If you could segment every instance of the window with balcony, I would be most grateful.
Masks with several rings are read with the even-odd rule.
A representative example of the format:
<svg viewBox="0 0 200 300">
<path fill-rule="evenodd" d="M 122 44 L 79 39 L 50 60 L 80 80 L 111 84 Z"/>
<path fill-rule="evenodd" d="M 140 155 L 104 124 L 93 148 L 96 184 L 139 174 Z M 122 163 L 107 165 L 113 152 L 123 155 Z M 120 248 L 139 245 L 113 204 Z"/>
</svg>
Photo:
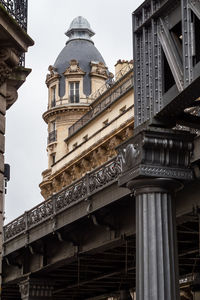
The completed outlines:
<svg viewBox="0 0 200 300">
<path fill-rule="evenodd" d="M 55 86 L 51 88 L 51 107 L 55 107 L 56 105 L 56 87 Z"/>
<path fill-rule="evenodd" d="M 70 82 L 69 85 L 69 95 L 70 103 L 79 103 L 80 99 L 79 90 L 79 82 Z"/>
</svg>

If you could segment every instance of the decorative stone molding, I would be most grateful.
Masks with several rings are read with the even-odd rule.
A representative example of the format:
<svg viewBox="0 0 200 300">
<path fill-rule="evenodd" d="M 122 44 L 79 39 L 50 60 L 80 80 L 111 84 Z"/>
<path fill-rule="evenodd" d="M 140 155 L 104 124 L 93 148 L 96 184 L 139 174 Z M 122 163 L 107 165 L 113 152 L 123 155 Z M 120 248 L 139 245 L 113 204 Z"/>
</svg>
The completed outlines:
<svg viewBox="0 0 200 300">
<path fill-rule="evenodd" d="M 50 280 L 32 279 L 29 278 L 19 283 L 19 287 L 21 295 L 21 299 L 23 300 L 27 300 L 32 299 L 30 300 L 36 299 L 34 300 L 45 299 L 51 299 L 52 297 L 53 288 L 53 284 Z"/>
<path fill-rule="evenodd" d="M 18 96 L 17 90 L 16 87 L 9 84 L 7 86 L 7 93 L 6 97 L 7 107 L 9 107 L 17 100 Z"/>
<path fill-rule="evenodd" d="M 108 78 L 108 69 L 103 62 L 91 62 L 90 65 L 91 65 L 91 69 L 90 76 L 98 76 L 102 77 L 106 79 Z"/>
<path fill-rule="evenodd" d="M 19 62 L 20 53 L 17 53 L 15 49 L 4 47 L 0 49 L 0 86 L 8 79 L 11 74 L 13 70 L 13 68 L 17 66 Z"/>
<path fill-rule="evenodd" d="M 50 73 L 46 75 L 46 80 L 45 82 L 47 86 L 48 88 L 50 84 L 51 83 L 56 80 L 57 80 L 61 77 L 58 73 L 56 69 L 56 68 L 51 65 L 50 65 L 48 69 L 48 70 Z"/>
<path fill-rule="evenodd" d="M 88 159 L 84 158 L 83 158 L 80 163 L 80 167 L 82 171 L 82 175 L 83 175 L 89 171 L 90 171 L 91 167 L 91 165 Z"/>
<path fill-rule="evenodd" d="M 85 75 L 85 73 L 79 66 L 79 64 L 77 60 L 74 59 L 70 61 L 70 65 L 65 71 L 63 74 L 65 76 L 73 75 L 74 74 Z"/>
<path fill-rule="evenodd" d="M 133 126 L 131 122 L 131 125 L 129 125 L 124 128 L 119 132 L 113 136 L 111 136 L 103 141 L 101 141 L 101 145 L 98 146 L 94 149 L 89 149 L 84 153 L 82 153 L 80 157 L 73 163 L 71 160 L 72 165 L 66 165 L 64 169 L 58 174 L 52 175 L 50 171 L 47 170 L 47 173 L 42 173 L 43 177 L 43 181 L 40 185 L 42 195 L 46 199 L 54 193 L 71 184 L 76 180 L 83 176 L 88 172 L 98 167 L 116 155 L 116 151 L 115 149 L 122 141 L 126 135 L 127 131 L 130 135 L 132 132 L 132 128 Z M 60 177 L 59 182 L 61 182 L 56 184 L 56 188 L 48 182 L 52 182 L 53 178 L 57 178 Z M 147 170 L 144 171 L 147 173 Z"/>
<path fill-rule="evenodd" d="M 12 69 L 10 67 L 9 68 L 5 62 L 1 62 L 0 60 L 0 86 L 7 80 L 12 72 Z"/>
<path fill-rule="evenodd" d="M 108 158 L 110 158 L 114 156 L 115 154 L 116 156 L 116 152 L 115 149 L 122 141 L 120 137 L 116 136 L 115 136 L 110 139 L 108 144 L 107 145 L 107 152 Z"/>
<path fill-rule="evenodd" d="M 53 192 L 53 188 L 52 183 L 51 181 L 45 181 L 44 183 L 43 181 L 41 185 L 40 183 L 41 193 L 44 198 L 45 199 L 46 199 L 51 196 Z"/>
</svg>

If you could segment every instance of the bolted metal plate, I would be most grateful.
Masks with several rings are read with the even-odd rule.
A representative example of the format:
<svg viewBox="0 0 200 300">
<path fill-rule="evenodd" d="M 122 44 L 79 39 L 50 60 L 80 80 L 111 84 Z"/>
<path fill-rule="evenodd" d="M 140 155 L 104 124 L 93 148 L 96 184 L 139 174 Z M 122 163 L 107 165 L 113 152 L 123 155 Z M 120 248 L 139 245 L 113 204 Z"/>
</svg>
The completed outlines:
<svg viewBox="0 0 200 300">
<path fill-rule="evenodd" d="M 133 31 L 134 53 L 134 82 L 135 104 L 135 127 L 140 125 L 149 120 L 157 119 L 161 122 L 165 123 L 171 119 L 175 119 L 183 113 L 186 108 L 191 107 L 200 94 L 200 36 L 199 32 L 200 24 L 200 7 L 199 0 L 181 0 L 177 1 L 169 0 L 146 0 L 133 14 Z"/>
</svg>

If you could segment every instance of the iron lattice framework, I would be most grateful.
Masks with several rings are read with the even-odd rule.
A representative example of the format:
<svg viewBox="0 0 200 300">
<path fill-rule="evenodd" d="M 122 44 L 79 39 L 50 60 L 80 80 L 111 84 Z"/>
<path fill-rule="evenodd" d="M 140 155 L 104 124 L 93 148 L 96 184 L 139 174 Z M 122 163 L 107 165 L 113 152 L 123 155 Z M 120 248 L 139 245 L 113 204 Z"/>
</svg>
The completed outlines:
<svg viewBox="0 0 200 300">
<path fill-rule="evenodd" d="M 27 30 L 27 0 L 0 0 L 0 2 L 6 9 L 9 13 L 26 32 Z"/>
<path fill-rule="evenodd" d="M 200 93 L 199 85 L 200 55 L 200 44 L 198 34 L 198 29 L 200 25 L 200 4 L 198 0 L 147 0 L 133 13 L 133 28 L 135 81 L 134 83 L 135 101 L 135 126 L 138 126 L 146 121 L 155 117 L 163 121 L 171 117 L 175 119 L 184 113 L 185 109 L 192 106 Z"/>
</svg>

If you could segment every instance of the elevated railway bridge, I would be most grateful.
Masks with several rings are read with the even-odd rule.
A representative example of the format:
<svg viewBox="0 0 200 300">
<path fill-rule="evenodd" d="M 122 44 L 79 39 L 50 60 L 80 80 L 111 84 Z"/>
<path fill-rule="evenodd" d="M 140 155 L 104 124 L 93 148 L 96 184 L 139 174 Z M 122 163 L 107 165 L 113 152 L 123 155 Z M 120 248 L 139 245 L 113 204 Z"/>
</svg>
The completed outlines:
<svg viewBox="0 0 200 300">
<path fill-rule="evenodd" d="M 128 189 L 118 186 L 118 178 L 121 172 L 121 164 L 120 157 L 116 157 L 90 173 L 86 174 L 83 178 L 27 212 L 4 227 L 4 246 L 2 299 L 14 300 L 23 298 L 26 293 L 28 298 L 52 297 L 56 299 L 86 299 L 101 295 L 119 295 L 121 291 L 127 290 L 135 291 L 136 265 L 136 254 L 135 197 Z M 175 199 L 176 207 L 176 217 L 178 237 L 178 245 L 180 284 L 185 291 L 198 279 L 200 243 L 200 217 L 199 178 L 193 182 L 185 185 L 184 189 L 177 194 Z M 194 168 L 197 168 L 194 157 Z"/>
</svg>

